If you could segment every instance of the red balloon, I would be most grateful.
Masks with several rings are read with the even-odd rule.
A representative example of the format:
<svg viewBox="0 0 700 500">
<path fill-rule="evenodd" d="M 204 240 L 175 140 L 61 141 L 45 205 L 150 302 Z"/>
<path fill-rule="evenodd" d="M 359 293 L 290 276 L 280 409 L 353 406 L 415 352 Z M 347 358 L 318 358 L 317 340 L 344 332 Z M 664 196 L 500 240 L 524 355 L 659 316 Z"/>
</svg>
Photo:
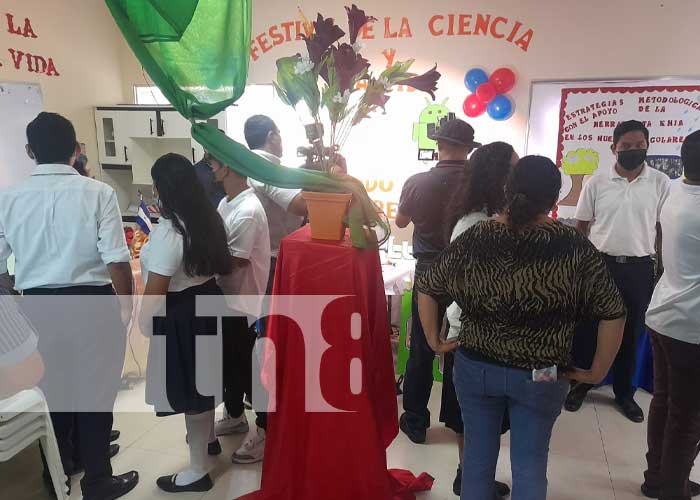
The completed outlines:
<svg viewBox="0 0 700 500">
<path fill-rule="evenodd" d="M 490 82 L 487 82 L 480 85 L 477 89 L 475 93 L 483 103 L 489 103 L 495 98 L 498 93 L 494 84 Z"/>
<path fill-rule="evenodd" d="M 495 88 L 497 93 L 502 94 L 509 92 L 515 86 L 516 78 L 515 74 L 510 68 L 500 68 L 493 72 L 490 78 L 490 83 L 492 83 Z"/>
<path fill-rule="evenodd" d="M 473 118 L 480 116 L 485 113 L 486 109 L 486 103 L 481 100 L 476 94 L 471 94 L 464 100 L 463 110 L 466 116 Z"/>
</svg>

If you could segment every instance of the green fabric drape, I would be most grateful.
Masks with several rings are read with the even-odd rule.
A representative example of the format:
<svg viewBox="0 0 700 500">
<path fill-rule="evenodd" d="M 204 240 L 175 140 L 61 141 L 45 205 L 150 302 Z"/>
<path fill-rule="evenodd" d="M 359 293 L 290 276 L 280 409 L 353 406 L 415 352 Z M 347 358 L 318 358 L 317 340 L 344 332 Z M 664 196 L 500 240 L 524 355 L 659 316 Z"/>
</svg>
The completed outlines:
<svg viewBox="0 0 700 500">
<path fill-rule="evenodd" d="M 376 227 L 381 243 L 389 237 L 389 226 L 382 214 L 378 213 L 361 182 L 351 178 L 331 176 L 323 173 L 277 166 L 260 157 L 207 123 L 196 121 L 210 118 L 234 103 L 244 93 L 248 72 L 251 34 L 252 0 L 105 0 L 115 21 L 129 45 L 151 78 L 178 112 L 193 123 L 192 136 L 207 150 L 241 174 L 277 187 L 332 192 L 349 192 L 354 194 L 348 217 L 353 245 L 363 249 L 374 243 L 367 239 L 363 226 Z"/>
</svg>

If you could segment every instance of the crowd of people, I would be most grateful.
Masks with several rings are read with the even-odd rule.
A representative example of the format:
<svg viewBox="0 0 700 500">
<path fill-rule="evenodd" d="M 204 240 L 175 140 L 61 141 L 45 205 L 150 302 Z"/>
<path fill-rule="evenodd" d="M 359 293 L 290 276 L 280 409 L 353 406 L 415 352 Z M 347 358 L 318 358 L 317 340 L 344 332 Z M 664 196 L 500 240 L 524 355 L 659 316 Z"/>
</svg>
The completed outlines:
<svg viewBox="0 0 700 500">
<path fill-rule="evenodd" d="M 433 379 L 432 366 L 435 353 L 446 355 L 440 420 L 457 433 L 461 454 L 453 491 L 463 499 L 482 500 L 501 499 L 511 491 L 504 483 L 494 481 L 502 433 L 510 431 L 513 498 L 539 500 L 547 497 L 547 462 L 552 429 L 563 408 L 578 412 L 588 392 L 612 371 L 616 406 L 631 422 L 642 423 L 645 415 L 634 399 L 637 342 L 648 324 L 654 357 L 654 394 L 649 415 L 647 468 L 641 490 L 647 498 L 687 499 L 700 494 L 700 486 L 688 479 L 700 446 L 700 398 L 689 389 L 699 360 L 700 302 L 700 130 L 687 137 L 681 151 L 686 177 L 676 182 L 645 164 L 650 141 L 648 128 L 634 119 L 616 125 L 611 149 L 616 161 L 586 182 L 576 210 L 577 227 L 570 227 L 549 217 L 561 196 L 562 175 L 550 159 L 536 155 L 519 159 L 508 144 L 496 143 L 480 146 L 474 142 L 474 129 L 459 120 L 442 127 L 437 136 L 440 161 L 431 171 L 411 177 L 404 186 L 397 218 L 399 227 L 414 223 L 414 254 L 417 260 L 414 292 L 411 349 L 405 380 L 401 430 L 415 443 L 425 443 L 430 420 L 428 405 Z M 446 338 L 440 335 L 446 310 L 449 332 Z"/>
<path fill-rule="evenodd" d="M 648 325 L 653 347 L 655 376 L 648 430 L 649 449 L 642 491 L 649 498 L 688 500 L 700 490 L 688 477 L 700 447 L 700 400 L 693 388 L 700 365 L 700 131 L 690 134 L 681 148 L 686 177 L 676 182 L 645 164 L 650 132 L 638 121 L 621 122 L 614 131 L 611 166 L 587 181 L 576 210 L 577 228 L 550 218 L 563 188 L 561 172 L 552 161 L 539 155 L 519 158 L 511 144 L 476 144 L 474 128 L 462 120 L 449 120 L 436 133 L 440 160 L 433 169 L 409 178 L 404 187 L 395 224 L 403 228 L 413 222 L 416 265 L 410 355 L 405 378 L 400 428 L 413 443 L 426 443 L 431 417 L 429 410 L 435 354 L 445 355 L 440 421 L 455 433 L 459 452 L 453 491 L 463 499 L 488 500 L 506 498 L 512 488 L 495 477 L 502 433 L 510 432 L 513 499 L 545 500 L 550 436 L 562 409 L 578 411 L 588 392 L 613 371 L 616 406 L 631 422 L 642 423 L 645 415 L 633 398 L 637 340 Z M 0 194 L 0 267 L 12 253 L 16 260 L 14 281 L 0 268 L 0 399 L 37 384 L 45 391 L 66 475 L 84 471 L 81 486 L 85 500 L 116 499 L 132 490 L 140 480 L 136 471 L 114 476 L 109 459 L 119 451 L 112 413 L 125 352 L 127 324 L 133 311 L 133 277 L 116 195 L 110 186 L 89 178 L 72 123 L 57 114 L 41 113 L 27 128 L 27 153 L 38 165 L 29 178 Z M 206 456 L 222 453 L 219 435 L 248 434 L 231 460 L 243 464 L 263 461 L 268 415 L 257 411 L 253 430 L 245 415 L 245 402 L 254 402 L 254 344 L 265 332 L 265 320 L 252 324 L 244 314 L 222 322 L 224 416 L 215 422 L 215 398 L 198 392 L 196 335 L 208 326 L 195 313 L 197 296 L 269 296 L 281 240 L 302 225 L 307 209 L 300 190 L 282 189 L 247 178 L 208 152 L 197 166 L 178 154 L 163 155 L 152 167 L 153 192 L 160 217 L 139 257 L 146 288 L 139 318 L 142 331 L 151 337 L 145 398 L 159 417 L 184 415 L 189 467 L 157 479 L 157 487 L 169 493 L 209 491 L 213 486 Z M 252 116 L 244 126 L 249 148 L 277 165 L 283 152 L 280 131 L 270 117 Z M 41 298 L 97 297 L 103 299 L 85 315 L 58 309 L 21 312 L 10 290 Z M 264 318 L 267 306 L 261 299 L 250 313 Z"/>
</svg>

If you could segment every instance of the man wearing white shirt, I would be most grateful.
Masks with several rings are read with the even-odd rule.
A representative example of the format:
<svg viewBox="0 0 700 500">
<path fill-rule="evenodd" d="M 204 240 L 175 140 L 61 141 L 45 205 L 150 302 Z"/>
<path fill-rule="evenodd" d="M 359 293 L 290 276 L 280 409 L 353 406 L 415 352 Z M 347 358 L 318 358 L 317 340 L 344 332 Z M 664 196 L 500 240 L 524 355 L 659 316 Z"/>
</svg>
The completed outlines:
<svg viewBox="0 0 700 500">
<path fill-rule="evenodd" d="M 642 490 L 645 495 L 651 498 L 688 500 L 692 497 L 700 495 L 700 485 L 689 481 L 689 476 L 699 449 L 700 437 L 700 396 L 697 387 L 700 376 L 700 130 L 686 138 L 681 150 L 686 179 L 674 182 L 661 214 L 661 222 L 664 229 L 663 252 L 666 259 L 665 272 L 658 283 L 645 318 L 650 331 L 654 357 L 654 396 L 651 402 L 648 429 L 648 465 Z"/>
<path fill-rule="evenodd" d="M 224 366 L 224 401 L 226 412 L 223 418 L 216 425 L 217 435 L 248 432 L 248 424 L 244 411 L 243 401 L 244 393 L 252 398 L 252 363 L 256 332 L 254 324 L 249 326 L 248 317 L 257 318 L 261 313 L 262 300 L 253 300 L 252 296 L 263 297 L 267 286 L 271 254 L 269 229 L 265 211 L 254 190 L 248 186 L 247 179 L 209 154 L 208 160 L 216 182 L 223 185 L 226 195 L 220 202 L 218 209 L 227 231 L 229 250 L 233 260 L 233 273 L 218 278 L 218 284 L 240 317 L 225 318 L 223 326 Z M 253 463 L 261 461 L 264 455 L 266 424 L 266 413 L 258 412 L 255 431 L 232 456 L 234 463 Z M 238 296 L 242 297 L 243 301 L 235 302 Z"/>
<path fill-rule="evenodd" d="M 105 184 L 79 175 L 72 165 L 80 151 L 73 125 L 58 114 L 42 113 L 27 127 L 27 153 L 38 164 L 30 177 L 0 194 L 0 282 L 9 280 L 4 264 L 11 253 L 15 256 L 16 288 L 26 295 L 49 296 L 49 301 L 31 300 L 28 315 L 38 334 L 38 347 L 46 365 L 46 376 L 40 384 L 47 397 L 65 471 L 72 471 L 73 438 L 77 436 L 85 472 L 81 483 L 84 500 L 116 499 L 133 489 L 139 480 L 135 471 L 113 477 L 109 454 L 109 439 L 113 420 L 112 411 L 118 388 L 126 345 L 126 334 L 123 322 L 128 317 L 132 283 L 129 252 L 125 241 L 121 217 L 114 190 Z M 114 296 L 115 292 L 124 299 L 122 310 Z"/>
<path fill-rule="evenodd" d="M 577 226 L 604 255 L 609 268 L 625 302 L 628 313 L 623 341 L 613 367 L 615 400 L 622 413 L 636 424 L 644 421 L 643 411 L 634 400 L 635 389 L 633 385 L 638 340 L 645 327 L 644 318 L 654 286 L 654 263 L 652 256 L 656 254 L 661 262 L 660 242 L 661 238 L 660 216 L 662 207 L 668 196 L 671 181 L 666 175 L 648 166 L 645 162 L 649 145 L 649 132 L 642 122 L 632 120 L 621 123 L 614 129 L 612 151 L 618 161 L 613 167 L 596 175 L 585 185 L 576 210 Z M 564 406 L 569 411 L 578 411 L 592 386 L 578 383 L 571 391 Z M 595 331 L 583 325 L 578 340 L 587 346 L 583 349 L 574 348 L 574 356 L 585 363 L 581 351 L 593 351 Z"/>
</svg>

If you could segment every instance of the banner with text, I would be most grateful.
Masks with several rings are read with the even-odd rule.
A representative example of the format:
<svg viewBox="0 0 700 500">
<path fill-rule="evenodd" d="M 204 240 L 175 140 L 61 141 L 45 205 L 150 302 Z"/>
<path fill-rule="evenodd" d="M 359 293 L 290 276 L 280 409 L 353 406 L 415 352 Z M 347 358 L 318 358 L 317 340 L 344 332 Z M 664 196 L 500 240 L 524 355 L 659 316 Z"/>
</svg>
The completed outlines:
<svg viewBox="0 0 700 500">
<path fill-rule="evenodd" d="M 672 178 L 678 178 L 682 173 L 680 150 L 683 141 L 687 135 L 700 128 L 700 86 L 667 86 L 637 87 L 626 87 L 568 88 L 562 90 L 557 157 L 557 164 L 565 174 L 558 216 L 565 218 L 572 217 L 583 186 L 588 177 L 606 172 L 615 162 L 611 149 L 614 129 L 620 121 L 635 119 L 643 122 L 650 131 L 649 165 L 666 173 Z"/>
</svg>

